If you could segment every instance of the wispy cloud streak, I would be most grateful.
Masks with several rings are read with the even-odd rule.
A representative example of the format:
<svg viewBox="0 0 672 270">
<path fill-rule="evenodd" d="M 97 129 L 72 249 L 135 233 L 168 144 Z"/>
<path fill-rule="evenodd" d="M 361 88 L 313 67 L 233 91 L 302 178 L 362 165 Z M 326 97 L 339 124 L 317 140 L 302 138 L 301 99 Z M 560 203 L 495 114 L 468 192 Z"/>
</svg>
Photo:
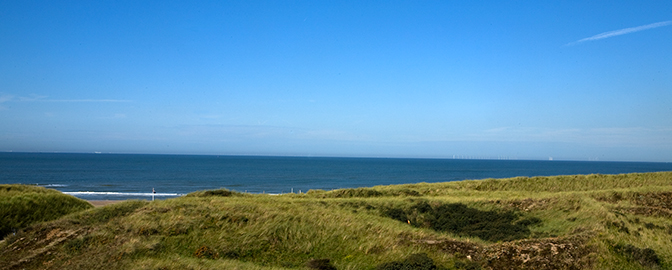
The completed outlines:
<svg viewBox="0 0 672 270">
<path fill-rule="evenodd" d="M 621 29 L 602 33 L 586 38 L 566 44 L 568 46 L 588 41 L 593 41 L 607 38 L 622 35 L 641 31 L 656 28 L 665 26 L 672 25 L 672 21 L 662 21 L 664 22 L 659 22 L 651 24 L 635 27 Z"/>
<path fill-rule="evenodd" d="M 35 95 L 25 96 L 18 96 L 4 94 L 0 94 L 0 103 L 11 102 L 45 102 L 68 103 L 123 103 L 134 102 L 133 100 L 113 99 L 49 99 L 48 96 Z"/>
<path fill-rule="evenodd" d="M 70 100 L 40 100 L 38 101 L 49 102 L 84 102 L 82 103 L 91 102 L 108 102 L 115 103 L 132 102 L 132 100 L 125 100 L 105 99 L 72 99 Z"/>
<path fill-rule="evenodd" d="M 134 102 L 131 100 L 109 99 L 48 99 L 48 96 L 32 95 L 28 97 L 18 97 L 17 100 L 23 102 L 51 102 L 74 103 L 97 103 L 95 102 L 102 103 L 115 103 Z"/>
<path fill-rule="evenodd" d="M 12 95 L 0 95 L 0 103 L 3 103 L 11 100 L 15 97 Z"/>
</svg>

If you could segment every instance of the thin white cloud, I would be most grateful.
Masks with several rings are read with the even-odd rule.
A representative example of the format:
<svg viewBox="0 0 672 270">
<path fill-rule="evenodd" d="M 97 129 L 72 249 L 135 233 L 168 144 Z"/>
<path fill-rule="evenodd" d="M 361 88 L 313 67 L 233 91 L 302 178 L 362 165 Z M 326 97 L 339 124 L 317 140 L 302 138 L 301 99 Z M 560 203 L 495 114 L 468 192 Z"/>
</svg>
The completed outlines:
<svg viewBox="0 0 672 270">
<path fill-rule="evenodd" d="M 133 102 L 132 100 L 110 99 L 48 99 L 48 96 L 36 95 L 32 94 L 34 95 L 19 97 L 16 100 L 24 102 L 52 102 L 75 103 L 103 103 L 107 102 L 114 103 Z M 9 99 L 3 101 L 3 97 L 0 97 L 0 102 L 10 100 L 14 97 L 9 95 Z"/>
<path fill-rule="evenodd" d="M 577 143 L 588 143 L 598 145 L 612 145 L 630 146 L 657 145 L 663 147 L 670 147 L 672 144 L 669 139 L 672 134 L 672 128 L 623 127 L 613 128 L 586 128 L 588 129 L 574 128 L 557 129 L 551 128 L 521 127 L 510 128 L 504 127 L 485 130 L 483 132 L 470 134 L 460 139 L 467 141 L 497 141 L 520 142 L 554 142 Z"/>
<path fill-rule="evenodd" d="M 0 103 L 3 103 L 11 100 L 15 97 L 12 95 L 0 95 Z"/>
<path fill-rule="evenodd" d="M 20 101 L 39 101 L 47 98 L 47 96 L 44 96 L 32 94 L 33 95 L 27 96 L 29 97 L 23 96 L 16 98 Z"/>
<path fill-rule="evenodd" d="M 80 102 L 84 103 L 89 102 L 110 102 L 115 103 L 132 102 L 132 100 L 127 100 L 107 99 L 74 99 L 54 100 L 50 100 L 46 99 L 44 100 L 40 100 L 38 101 L 49 102 Z"/>
<path fill-rule="evenodd" d="M 0 94 L 0 111 L 8 110 L 9 109 L 1 104 L 10 101 L 14 99 L 14 95 Z"/>
<path fill-rule="evenodd" d="M 8 110 L 8 107 L 4 106 L 3 107 L 3 103 L 14 102 L 43 102 L 66 103 L 122 103 L 133 102 L 133 100 L 109 99 L 48 99 L 48 96 L 37 95 L 33 94 L 29 96 L 18 96 L 0 93 L 0 111 Z"/>
<path fill-rule="evenodd" d="M 588 41 L 593 41 L 612 37 L 627 34 L 641 31 L 656 28 L 665 26 L 672 25 L 672 21 L 662 21 L 664 22 L 659 22 L 641 26 L 621 29 L 619 30 L 610 31 L 602 33 L 586 38 L 566 44 L 568 46 Z"/>
</svg>

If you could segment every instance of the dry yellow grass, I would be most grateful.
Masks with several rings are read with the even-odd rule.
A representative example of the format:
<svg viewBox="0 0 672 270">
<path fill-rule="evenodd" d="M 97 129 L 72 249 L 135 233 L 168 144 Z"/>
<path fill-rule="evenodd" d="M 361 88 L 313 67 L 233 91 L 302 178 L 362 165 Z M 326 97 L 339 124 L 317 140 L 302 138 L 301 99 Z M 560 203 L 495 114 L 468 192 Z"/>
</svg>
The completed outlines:
<svg viewBox="0 0 672 270">
<path fill-rule="evenodd" d="M 242 194 L 222 190 L 194 193 L 189 196 L 162 201 L 125 201 L 72 214 L 57 220 L 35 225 L 0 244 L 0 269 L 309 269 L 328 259 L 328 265 L 340 269 L 389 269 L 412 262 L 447 269 L 671 269 L 672 262 L 672 172 L 643 174 L 567 176 L 501 179 L 429 184 L 425 183 L 329 191 L 312 191 L 305 194 L 289 194 L 278 196 Z M 488 233 L 497 229 L 516 231 L 516 238 L 494 237 Z M 462 223 L 448 221 L 465 219 Z"/>
</svg>

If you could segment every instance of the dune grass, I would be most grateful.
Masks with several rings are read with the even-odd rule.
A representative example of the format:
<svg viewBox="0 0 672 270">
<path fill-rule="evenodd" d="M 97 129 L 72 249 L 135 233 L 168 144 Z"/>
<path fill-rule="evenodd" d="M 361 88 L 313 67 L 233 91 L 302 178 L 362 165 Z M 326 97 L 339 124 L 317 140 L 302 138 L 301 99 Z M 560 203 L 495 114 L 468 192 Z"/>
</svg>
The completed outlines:
<svg viewBox="0 0 672 270">
<path fill-rule="evenodd" d="M 431 184 L 425 183 L 327 191 L 313 190 L 303 194 L 288 194 L 276 196 L 244 194 L 222 190 L 196 192 L 183 197 L 161 201 L 129 201 L 70 214 L 54 221 L 39 223 L 9 237 L 0 246 L 0 269 L 338 269 L 672 269 L 672 172 L 616 175 L 589 175 L 479 180 Z"/>
<path fill-rule="evenodd" d="M 42 187 L 13 184 L 14 185 L 0 185 L 0 239 L 4 238 L 7 234 L 13 233 L 34 223 L 56 219 L 67 214 L 91 208 L 92 206 L 86 201 L 62 193 L 52 189 L 47 189 Z"/>
</svg>

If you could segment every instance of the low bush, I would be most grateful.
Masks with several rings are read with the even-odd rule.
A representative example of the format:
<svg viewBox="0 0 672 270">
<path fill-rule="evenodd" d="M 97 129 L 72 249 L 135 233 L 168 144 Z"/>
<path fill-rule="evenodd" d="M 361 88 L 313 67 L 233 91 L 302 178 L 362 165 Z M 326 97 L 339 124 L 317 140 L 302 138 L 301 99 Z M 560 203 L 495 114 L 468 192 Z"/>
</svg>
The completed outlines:
<svg viewBox="0 0 672 270">
<path fill-rule="evenodd" d="M 413 254 L 409 256 L 405 259 L 400 261 L 396 261 L 384 263 L 377 266 L 375 270 L 441 270 L 446 268 L 435 265 L 434 261 L 430 258 L 424 253 L 420 253 L 418 254 Z"/>
<path fill-rule="evenodd" d="M 614 246 L 614 250 L 631 261 L 635 261 L 646 267 L 656 267 L 660 266 L 660 260 L 658 256 L 654 250 L 650 248 L 645 248 L 641 249 L 634 246 L 630 244 L 622 245 L 624 244 L 618 244 Z"/>
<path fill-rule="evenodd" d="M 433 207 L 426 202 L 418 202 L 407 209 L 397 208 L 389 208 L 384 210 L 383 214 L 388 217 L 403 222 L 408 223 L 416 227 L 430 228 L 437 231 L 449 232 L 464 236 L 477 237 L 487 241 L 495 242 L 502 241 L 509 241 L 526 238 L 530 235 L 530 231 L 527 227 L 541 223 L 540 219 L 535 217 L 524 219 L 520 219 L 516 213 L 509 211 L 484 211 L 469 207 L 460 203 L 444 204 L 438 205 Z"/>
<path fill-rule="evenodd" d="M 324 270 L 337 270 L 337 268 L 332 265 L 330 261 L 330 259 L 313 259 L 309 261 L 308 261 L 306 265 L 309 269 Z"/>
<path fill-rule="evenodd" d="M 221 197 L 240 196 L 244 194 L 232 191 L 223 188 L 221 189 L 213 190 L 199 191 L 193 192 L 186 195 L 186 197 L 212 197 L 214 196 Z"/>
</svg>

